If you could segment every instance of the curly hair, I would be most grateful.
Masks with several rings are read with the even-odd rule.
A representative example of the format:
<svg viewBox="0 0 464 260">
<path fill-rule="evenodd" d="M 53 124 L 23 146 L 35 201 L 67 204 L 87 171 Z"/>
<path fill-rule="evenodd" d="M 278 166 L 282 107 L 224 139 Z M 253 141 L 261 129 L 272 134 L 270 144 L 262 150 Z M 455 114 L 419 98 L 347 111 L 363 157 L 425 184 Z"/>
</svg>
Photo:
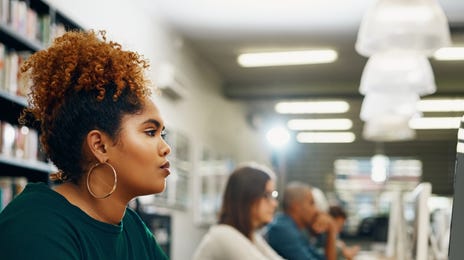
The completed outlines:
<svg viewBox="0 0 464 260">
<path fill-rule="evenodd" d="M 80 179 L 83 171 L 83 161 L 82 144 L 87 133 L 95 128 L 106 132 L 116 143 L 122 116 L 126 114 L 134 114 L 140 112 L 143 108 L 143 101 L 150 93 L 143 71 L 150 66 L 140 55 L 134 52 L 122 50 L 121 45 L 112 41 L 107 41 L 105 31 L 91 31 L 85 32 L 71 31 L 54 40 L 53 44 L 48 48 L 37 52 L 28 59 L 21 68 L 21 72 L 31 80 L 31 91 L 28 97 L 29 106 L 24 110 L 19 121 L 24 124 L 39 124 L 41 132 L 40 141 L 46 153 L 59 169 L 64 179 L 76 182 Z"/>
</svg>

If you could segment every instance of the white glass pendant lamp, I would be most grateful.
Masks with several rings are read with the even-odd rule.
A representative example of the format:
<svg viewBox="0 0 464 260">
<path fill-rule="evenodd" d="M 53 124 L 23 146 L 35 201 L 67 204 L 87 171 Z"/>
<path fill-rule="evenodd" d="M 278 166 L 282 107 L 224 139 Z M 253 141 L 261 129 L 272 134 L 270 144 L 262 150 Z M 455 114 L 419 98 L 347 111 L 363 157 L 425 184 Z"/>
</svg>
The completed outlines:
<svg viewBox="0 0 464 260">
<path fill-rule="evenodd" d="M 362 75 L 359 90 L 361 94 L 365 95 L 370 92 L 389 93 L 414 92 L 421 96 L 432 94 L 436 91 L 436 86 L 433 71 L 429 61 L 426 56 L 414 52 L 393 50 L 379 53 L 371 56 L 365 66 Z"/>
<path fill-rule="evenodd" d="M 411 118 L 406 116 L 395 114 L 384 114 L 366 121 L 363 128 L 363 137 L 365 140 L 386 142 L 411 140 L 415 138 L 416 132 L 410 128 L 408 123 Z"/>
<path fill-rule="evenodd" d="M 449 28 L 447 19 L 442 9 L 437 0 L 378 0 L 368 10 L 364 15 L 359 30 L 355 48 L 358 53 L 367 57 L 380 52 L 393 49 L 416 51 L 430 57 L 437 48 L 449 46 L 451 41 Z"/>
<path fill-rule="evenodd" d="M 387 115 L 391 115 L 393 117 L 399 116 L 400 117 L 410 118 L 414 115 L 418 114 L 417 109 L 417 103 L 420 99 L 418 95 L 412 92 L 406 93 L 381 93 L 373 92 L 367 94 L 364 99 L 361 107 L 360 118 L 364 121 L 368 121 L 372 119 Z"/>
</svg>

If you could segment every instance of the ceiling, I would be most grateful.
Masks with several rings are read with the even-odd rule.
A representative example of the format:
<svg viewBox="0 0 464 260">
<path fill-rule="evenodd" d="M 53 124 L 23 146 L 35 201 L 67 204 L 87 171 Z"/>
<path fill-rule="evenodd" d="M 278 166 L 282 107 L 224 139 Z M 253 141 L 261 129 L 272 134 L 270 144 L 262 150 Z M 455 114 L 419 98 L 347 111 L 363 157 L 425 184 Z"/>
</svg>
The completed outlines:
<svg viewBox="0 0 464 260">
<path fill-rule="evenodd" d="M 345 1 L 341 0 L 292 0 L 282 1 L 272 0 L 236 1 L 198 0 L 182 1 L 182 7 L 177 1 L 161 0 L 152 1 L 141 0 L 154 15 L 162 16 L 165 22 L 184 37 L 185 41 L 216 69 L 223 80 L 223 92 L 226 97 L 235 100 L 243 101 L 248 107 L 250 123 L 259 128 L 261 123 L 274 118 L 287 119 L 287 117 L 275 115 L 273 105 L 279 100 L 314 98 L 323 99 L 344 99 L 350 102 L 350 110 L 346 116 L 352 118 L 357 140 L 351 144 L 295 144 L 293 148 L 285 153 L 287 180 L 296 179 L 308 181 L 324 189 L 331 189 L 329 182 L 333 167 L 333 159 L 348 156 L 369 156 L 380 149 L 389 156 L 412 156 L 422 158 L 424 171 L 423 177 L 425 181 L 431 181 L 434 186 L 434 192 L 441 194 L 452 194 L 452 189 L 456 140 L 456 130 L 442 130 L 438 131 L 426 130 L 417 131 L 417 137 L 414 141 L 386 143 L 381 145 L 362 140 L 362 129 L 363 123 L 359 118 L 359 111 L 363 96 L 358 91 L 360 78 L 367 59 L 356 53 L 354 47 L 360 22 L 364 13 L 374 0 Z M 244 52 L 256 51 L 294 50 L 327 47 L 337 50 L 339 59 L 334 63 L 328 64 L 256 68 L 240 68 L 236 62 L 237 54 Z M 430 59 L 438 89 L 434 96 L 464 96 L 462 84 L 464 83 L 463 62 L 441 62 Z M 464 0 L 440 0 L 448 20 L 454 45 L 464 45 Z"/>
</svg>

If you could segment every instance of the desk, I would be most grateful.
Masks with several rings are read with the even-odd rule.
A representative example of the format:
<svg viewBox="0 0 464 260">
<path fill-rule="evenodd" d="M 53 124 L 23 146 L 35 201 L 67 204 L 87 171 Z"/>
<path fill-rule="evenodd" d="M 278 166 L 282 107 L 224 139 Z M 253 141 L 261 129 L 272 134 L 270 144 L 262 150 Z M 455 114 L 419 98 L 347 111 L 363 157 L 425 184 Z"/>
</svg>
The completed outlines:
<svg viewBox="0 0 464 260">
<path fill-rule="evenodd" d="M 377 251 L 360 251 L 356 256 L 354 259 L 355 260 L 394 260 L 393 258 L 389 258 L 384 255 L 384 253 Z"/>
</svg>

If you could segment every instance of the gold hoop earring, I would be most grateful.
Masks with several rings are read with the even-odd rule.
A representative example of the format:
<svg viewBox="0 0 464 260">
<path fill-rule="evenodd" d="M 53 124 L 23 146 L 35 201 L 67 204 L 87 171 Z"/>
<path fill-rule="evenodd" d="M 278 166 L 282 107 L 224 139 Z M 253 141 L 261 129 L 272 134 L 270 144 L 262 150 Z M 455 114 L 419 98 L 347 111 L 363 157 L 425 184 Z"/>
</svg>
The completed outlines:
<svg viewBox="0 0 464 260">
<path fill-rule="evenodd" d="M 111 164 L 107 162 L 102 162 L 104 163 L 97 163 L 89 169 L 88 174 L 87 172 L 86 183 L 88 192 L 95 198 L 98 199 L 103 199 L 108 197 L 115 191 L 117 184 L 117 174 L 115 169 Z M 90 176 L 92 172 L 94 169 L 103 164 L 104 164 L 111 168 L 114 178 L 114 183 L 112 188 L 111 191 L 103 196 L 98 196 L 91 190 L 90 185 Z"/>
</svg>

